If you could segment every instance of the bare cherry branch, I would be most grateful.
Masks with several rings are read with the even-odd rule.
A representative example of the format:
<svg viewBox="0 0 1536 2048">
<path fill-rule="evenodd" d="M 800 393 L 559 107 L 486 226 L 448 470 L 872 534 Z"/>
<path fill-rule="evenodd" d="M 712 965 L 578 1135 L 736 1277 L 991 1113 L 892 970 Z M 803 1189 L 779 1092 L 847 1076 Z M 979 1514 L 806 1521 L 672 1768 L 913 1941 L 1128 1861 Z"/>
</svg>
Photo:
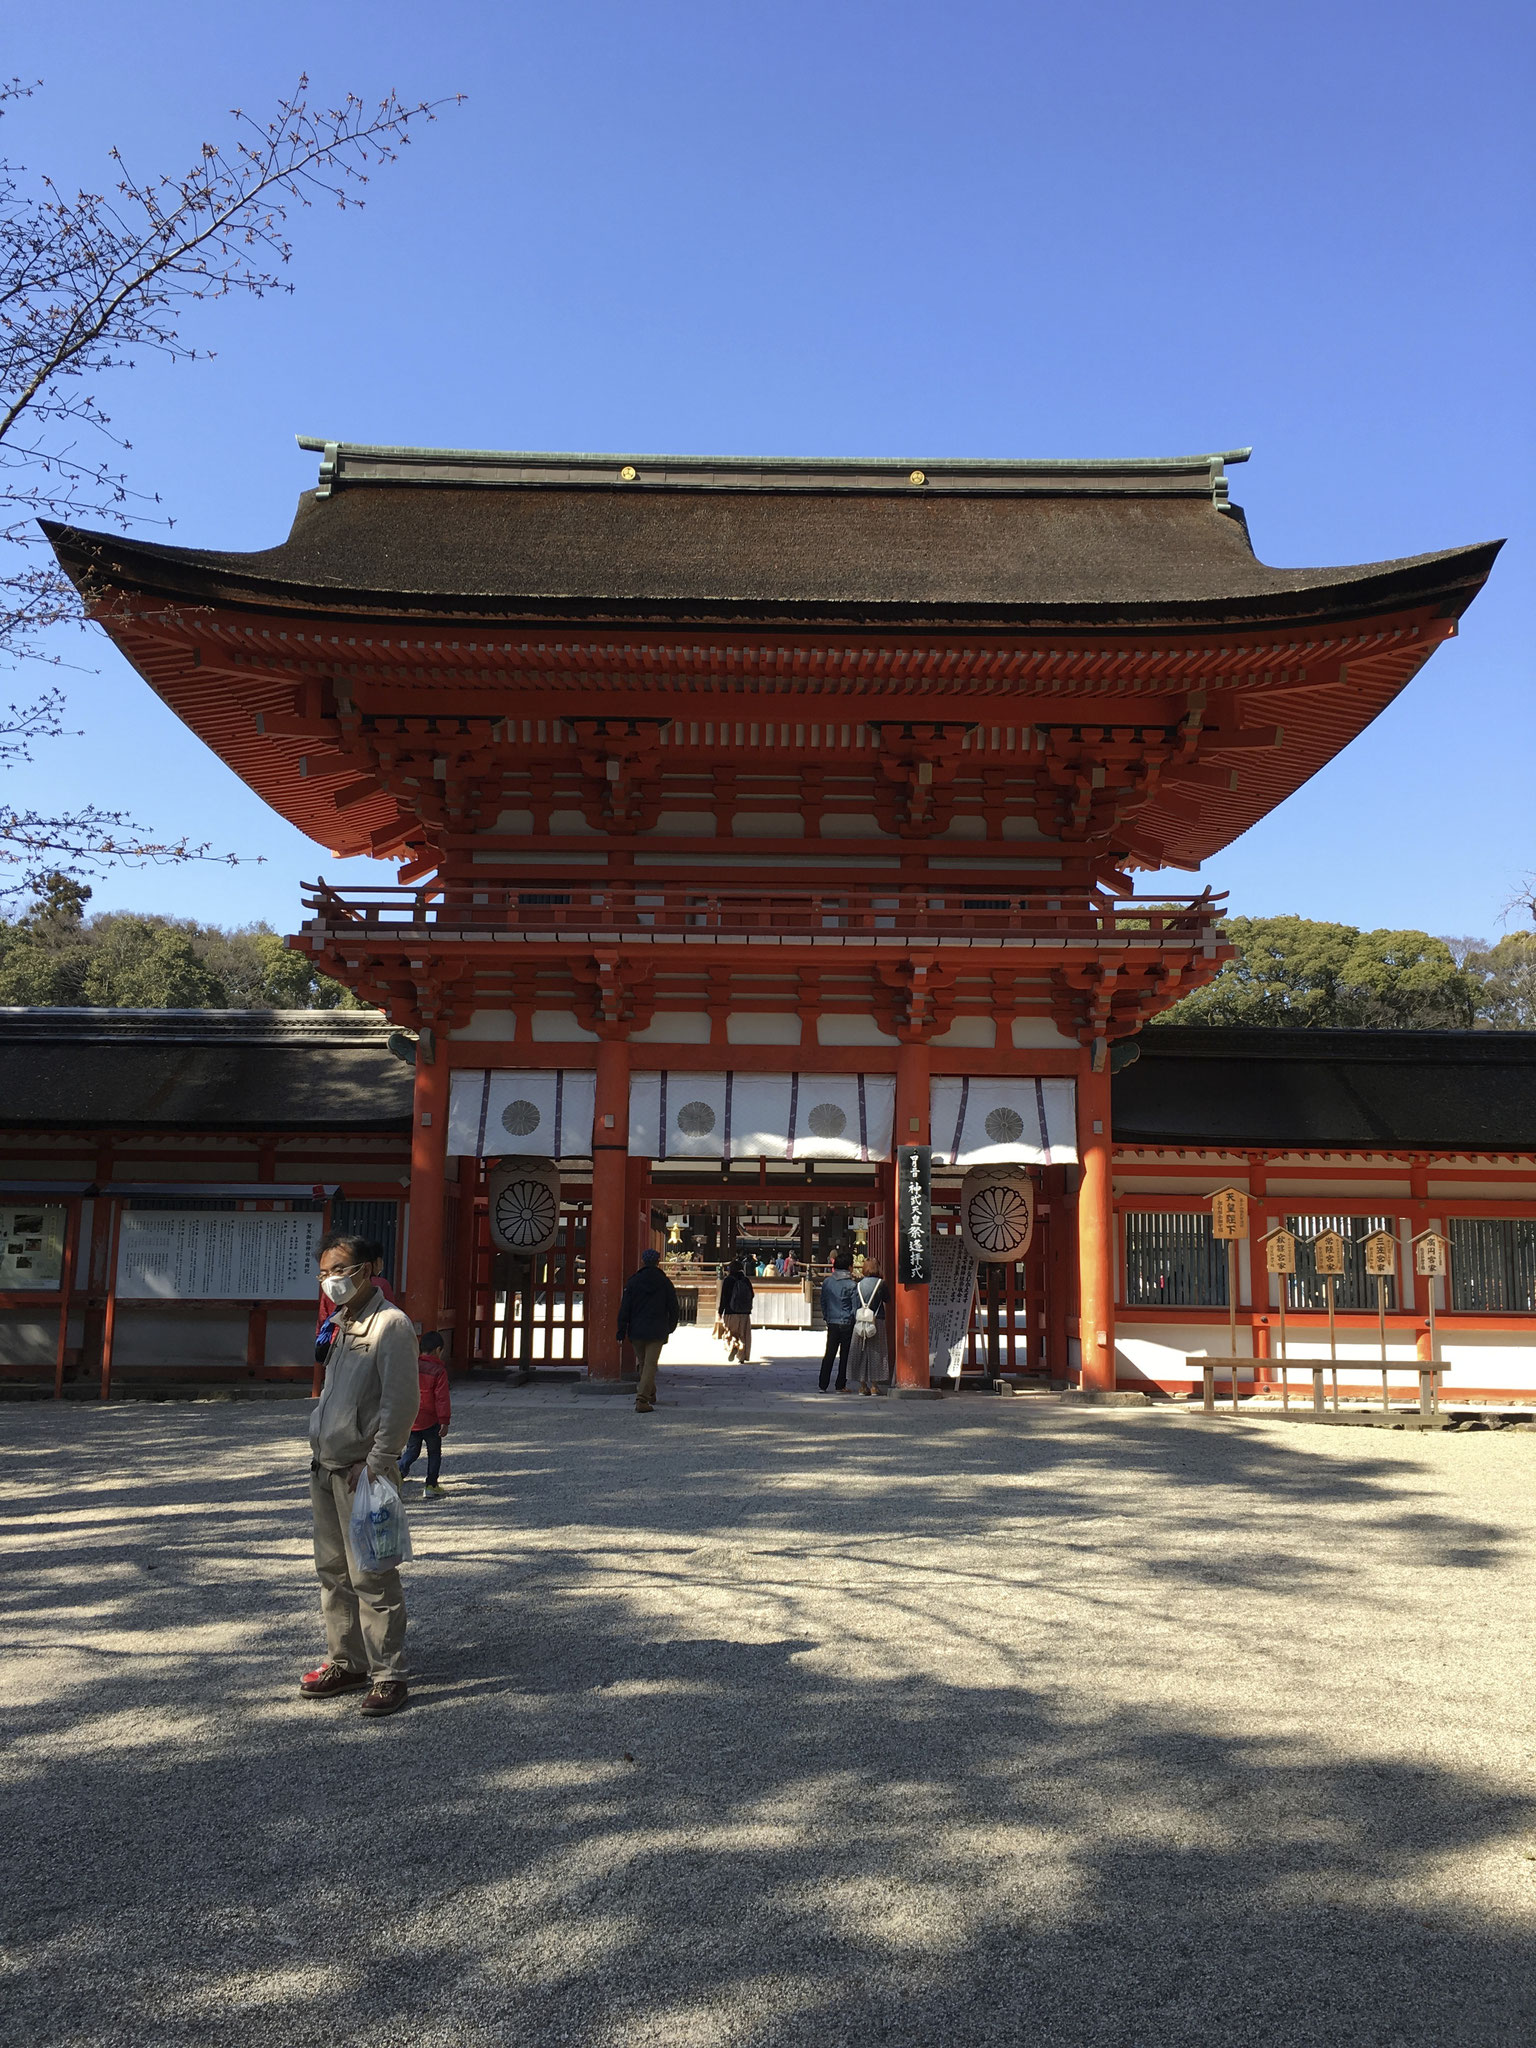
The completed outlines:
<svg viewBox="0 0 1536 2048">
<path fill-rule="evenodd" d="M 191 363 L 210 353 L 181 332 L 184 318 L 207 302 L 293 289 L 280 274 L 290 260 L 289 213 L 325 201 L 345 210 L 361 206 L 367 180 L 450 101 L 407 103 L 392 91 L 374 106 L 349 93 L 338 105 L 315 102 L 303 75 L 266 123 L 234 108 L 228 138 L 203 143 L 189 169 L 178 176 L 135 176 L 114 147 L 108 190 L 67 192 L 55 180 L 0 158 L 0 657 L 59 660 L 38 645 L 46 628 L 85 619 L 81 596 L 41 547 L 35 521 L 100 522 L 122 529 L 157 516 L 158 495 L 135 487 L 120 463 L 129 446 L 96 395 L 95 379 L 132 368 L 147 355 Z M 105 868 L 232 858 L 185 840 L 157 840 L 125 815 L 89 807 L 58 816 L 0 806 L 0 866 L 22 871 L 0 898 L 15 896 L 47 872 L 76 875 Z M 29 762 L 33 743 L 66 736 L 63 696 L 54 688 L 0 714 L 0 767 Z M 0 79 L 0 120 L 41 83 Z"/>
</svg>

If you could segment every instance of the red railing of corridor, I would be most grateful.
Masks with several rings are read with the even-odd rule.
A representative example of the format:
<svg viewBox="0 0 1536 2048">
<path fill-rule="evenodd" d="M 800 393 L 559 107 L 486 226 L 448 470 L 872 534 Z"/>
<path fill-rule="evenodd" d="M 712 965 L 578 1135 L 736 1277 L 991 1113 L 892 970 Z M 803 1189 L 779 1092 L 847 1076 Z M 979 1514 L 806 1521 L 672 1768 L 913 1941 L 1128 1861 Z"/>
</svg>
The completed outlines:
<svg viewBox="0 0 1536 2048">
<path fill-rule="evenodd" d="M 388 885 L 331 886 L 322 880 L 304 886 L 313 929 L 385 935 L 424 931 L 442 936 L 459 930 L 564 933 L 679 931 L 734 936 L 837 933 L 908 937 L 987 936 L 1187 948 L 1217 942 L 1226 899 L 1207 890 L 1198 895 L 1143 900 L 1093 892 L 1007 891 L 966 883 L 753 886 L 573 881 L 550 886 L 428 882 L 414 888 Z"/>
</svg>

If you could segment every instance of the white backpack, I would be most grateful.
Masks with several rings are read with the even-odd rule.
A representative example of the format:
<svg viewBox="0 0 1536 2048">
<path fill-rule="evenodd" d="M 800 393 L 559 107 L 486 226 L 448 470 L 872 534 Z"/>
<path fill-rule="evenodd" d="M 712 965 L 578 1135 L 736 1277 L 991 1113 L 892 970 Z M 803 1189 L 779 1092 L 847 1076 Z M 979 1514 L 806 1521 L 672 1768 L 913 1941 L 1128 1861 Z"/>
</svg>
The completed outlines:
<svg viewBox="0 0 1536 2048">
<path fill-rule="evenodd" d="M 861 1340 L 868 1341 L 876 1338 L 878 1325 L 872 1304 L 875 1297 L 873 1293 L 867 1300 L 863 1293 L 865 1283 L 862 1279 L 858 1285 L 858 1303 L 855 1316 L 855 1335 Z M 878 1279 L 874 1282 L 875 1295 L 878 1291 L 880 1283 Z"/>
</svg>

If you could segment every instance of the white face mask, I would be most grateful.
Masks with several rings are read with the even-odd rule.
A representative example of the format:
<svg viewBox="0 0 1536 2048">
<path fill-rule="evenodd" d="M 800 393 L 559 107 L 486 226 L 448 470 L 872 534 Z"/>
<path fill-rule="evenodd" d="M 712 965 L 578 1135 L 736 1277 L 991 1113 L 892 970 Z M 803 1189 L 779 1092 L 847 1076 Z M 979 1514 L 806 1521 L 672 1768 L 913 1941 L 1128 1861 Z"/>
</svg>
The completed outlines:
<svg viewBox="0 0 1536 2048">
<path fill-rule="evenodd" d="M 335 1306 L 343 1306 L 354 1298 L 363 1282 L 355 1274 L 343 1272 L 324 1275 L 321 1280 L 321 1289 Z"/>
</svg>

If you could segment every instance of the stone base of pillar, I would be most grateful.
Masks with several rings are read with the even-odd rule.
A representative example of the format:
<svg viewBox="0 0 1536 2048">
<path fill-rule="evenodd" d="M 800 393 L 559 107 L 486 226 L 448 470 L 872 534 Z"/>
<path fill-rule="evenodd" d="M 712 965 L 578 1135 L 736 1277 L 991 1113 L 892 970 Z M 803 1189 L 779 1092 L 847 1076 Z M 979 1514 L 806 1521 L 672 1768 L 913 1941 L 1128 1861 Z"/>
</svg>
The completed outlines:
<svg viewBox="0 0 1536 2048">
<path fill-rule="evenodd" d="M 1058 1397 L 1061 1401 L 1075 1405 L 1120 1406 L 1156 1406 L 1155 1396 L 1135 1390 L 1113 1390 L 1094 1388 L 1070 1388 L 1060 1392 Z"/>
</svg>

